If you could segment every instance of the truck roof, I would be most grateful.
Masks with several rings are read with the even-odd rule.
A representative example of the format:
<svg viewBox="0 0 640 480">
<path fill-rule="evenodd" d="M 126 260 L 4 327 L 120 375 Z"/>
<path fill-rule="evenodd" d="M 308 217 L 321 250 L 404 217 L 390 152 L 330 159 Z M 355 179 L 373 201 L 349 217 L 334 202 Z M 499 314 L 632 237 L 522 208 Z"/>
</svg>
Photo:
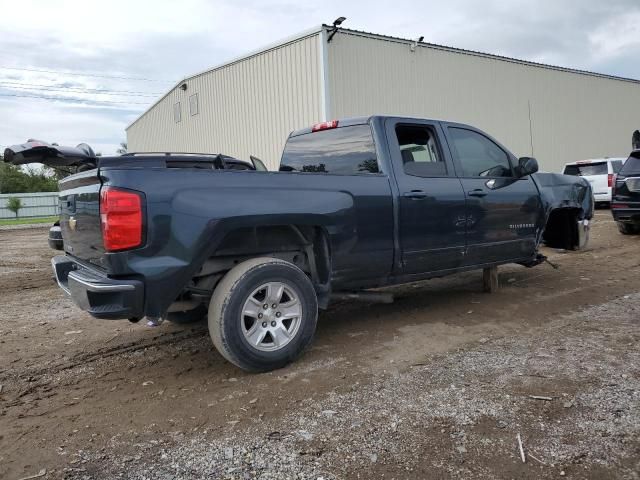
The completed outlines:
<svg viewBox="0 0 640 480">
<path fill-rule="evenodd" d="M 338 122 L 338 126 L 341 127 L 356 125 L 361 125 L 367 123 L 376 118 L 383 119 L 388 118 L 405 119 L 408 121 L 416 120 L 434 122 L 441 122 L 445 120 L 421 118 L 422 117 L 412 117 L 400 115 L 371 115 L 369 116 L 364 116 L 340 118 L 328 121 L 329 122 L 320 122 L 318 125 L 325 123 Z M 302 129 L 294 130 L 289 137 L 293 137 L 305 134 L 312 133 L 313 129 L 316 125 L 313 125 Z M 465 124 L 447 121 L 447 123 L 464 127 L 471 127 Z"/>
</svg>

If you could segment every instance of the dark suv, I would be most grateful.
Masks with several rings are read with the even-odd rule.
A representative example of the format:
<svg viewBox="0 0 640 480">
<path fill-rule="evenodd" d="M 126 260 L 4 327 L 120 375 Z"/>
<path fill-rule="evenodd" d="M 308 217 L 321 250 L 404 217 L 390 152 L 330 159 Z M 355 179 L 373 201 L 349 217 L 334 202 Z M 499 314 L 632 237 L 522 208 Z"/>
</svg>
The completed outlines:
<svg viewBox="0 0 640 480">
<path fill-rule="evenodd" d="M 621 233 L 626 234 L 636 234 L 640 233 L 640 149 L 637 149 L 632 152 L 622 168 L 617 175 L 612 196 L 611 211 Z"/>
</svg>

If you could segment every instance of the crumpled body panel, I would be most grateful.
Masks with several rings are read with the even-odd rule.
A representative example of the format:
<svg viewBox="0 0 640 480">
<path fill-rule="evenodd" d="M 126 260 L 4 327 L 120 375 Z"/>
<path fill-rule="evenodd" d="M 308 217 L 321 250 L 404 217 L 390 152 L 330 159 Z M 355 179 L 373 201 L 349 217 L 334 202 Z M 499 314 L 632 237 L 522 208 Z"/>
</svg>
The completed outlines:
<svg viewBox="0 0 640 480">
<path fill-rule="evenodd" d="M 544 228 L 539 239 L 550 247 L 571 250 L 582 249 L 586 247 L 589 239 L 590 221 L 594 212 L 594 202 L 592 188 L 588 181 L 581 177 L 551 173 L 537 173 L 532 176 L 539 189 L 544 210 Z"/>
<path fill-rule="evenodd" d="M 531 175 L 538 186 L 541 195 L 541 199 L 547 216 L 547 219 L 552 210 L 559 208 L 575 208 L 579 210 L 578 220 L 591 219 L 593 215 L 594 205 L 591 186 L 588 181 L 581 177 L 552 173 L 538 173 Z"/>
</svg>

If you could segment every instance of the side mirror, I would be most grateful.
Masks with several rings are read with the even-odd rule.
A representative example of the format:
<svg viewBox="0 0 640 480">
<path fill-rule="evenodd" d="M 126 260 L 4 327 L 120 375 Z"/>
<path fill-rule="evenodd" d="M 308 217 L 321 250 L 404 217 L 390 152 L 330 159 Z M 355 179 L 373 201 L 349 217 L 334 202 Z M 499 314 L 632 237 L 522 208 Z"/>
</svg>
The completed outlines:
<svg viewBox="0 0 640 480">
<path fill-rule="evenodd" d="M 518 165 L 517 169 L 519 177 L 522 177 L 536 173 L 539 169 L 538 163 L 536 159 L 532 157 L 519 157 Z"/>
</svg>

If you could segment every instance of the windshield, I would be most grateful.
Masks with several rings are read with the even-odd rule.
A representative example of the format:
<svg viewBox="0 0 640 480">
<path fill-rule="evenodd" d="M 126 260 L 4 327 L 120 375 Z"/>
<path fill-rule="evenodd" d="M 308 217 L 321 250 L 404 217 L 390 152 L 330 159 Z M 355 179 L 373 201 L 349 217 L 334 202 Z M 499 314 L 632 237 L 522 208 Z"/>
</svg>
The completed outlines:
<svg viewBox="0 0 640 480">
<path fill-rule="evenodd" d="M 601 162 L 597 163 L 581 164 L 573 165 L 569 165 L 565 166 L 564 174 L 567 175 L 582 176 L 605 175 L 608 173 L 607 166 L 607 162 Z"/>
</svg>

